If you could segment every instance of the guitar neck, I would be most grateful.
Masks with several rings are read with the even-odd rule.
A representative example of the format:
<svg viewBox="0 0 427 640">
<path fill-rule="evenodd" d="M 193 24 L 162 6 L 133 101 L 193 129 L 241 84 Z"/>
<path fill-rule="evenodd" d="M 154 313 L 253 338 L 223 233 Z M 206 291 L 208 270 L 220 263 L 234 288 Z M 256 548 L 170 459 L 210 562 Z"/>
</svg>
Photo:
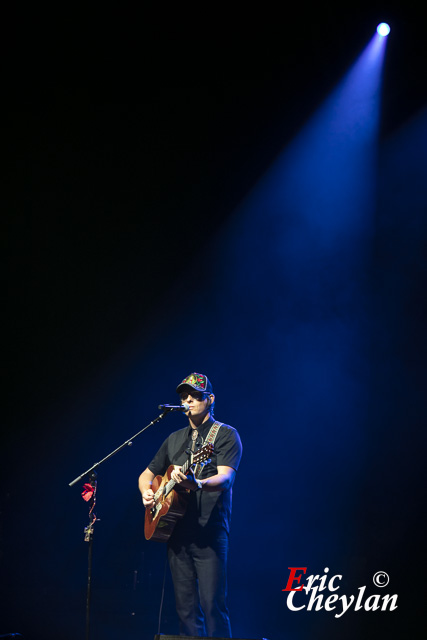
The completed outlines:
<svg viewBox="0 0 427 640">
<path fill-rule="evenodd" d="M 177 484 L 175 480 L 171 479 L 165 484 L 164 489 L 164 496 L 167 496 L 174 487 Z M 191 463 L 192 456 L 182 465 L 181 470 L 181 471 L 185 476 L 188 471 L 191 466 L 192 466 L 192 461 Z"/>
<path fill-rule="evenodd" d="M 184 475 L 187 473 L 191 465 L 192 455 L 191 453 L 190 459 L 189 457 L 186 462 L 182 465 L 181 470 Z"/>
</svg>

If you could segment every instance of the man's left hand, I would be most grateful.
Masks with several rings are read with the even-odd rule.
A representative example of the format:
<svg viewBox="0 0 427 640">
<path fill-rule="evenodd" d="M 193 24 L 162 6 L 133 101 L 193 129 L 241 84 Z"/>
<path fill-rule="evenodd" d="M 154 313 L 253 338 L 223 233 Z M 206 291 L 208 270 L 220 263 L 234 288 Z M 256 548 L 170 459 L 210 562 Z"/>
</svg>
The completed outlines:
<svg viewBox="0 0 427 640">
<path fill-rule="evenodd" d="M 187 476 L 183 474 L 180 466 L 175 466 L 175 467 L 171 474 L 171 478 L 176 482 L 183 488 L 188 489 L 193 491 L 197 490 L 198 486 L 194 477 L 194 475 L 191 471 Z"/>
</svg>

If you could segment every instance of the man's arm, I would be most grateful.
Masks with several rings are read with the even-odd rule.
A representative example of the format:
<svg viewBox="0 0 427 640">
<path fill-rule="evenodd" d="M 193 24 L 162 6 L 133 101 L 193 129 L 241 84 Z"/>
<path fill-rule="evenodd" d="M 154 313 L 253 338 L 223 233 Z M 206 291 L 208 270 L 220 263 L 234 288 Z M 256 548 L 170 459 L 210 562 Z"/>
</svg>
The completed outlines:
<svg viewBox="0 0 427 640">
<path fill-rule="evenodd" d="M 217 474 L 205 479 L 199 481 L 202 485 L 202 490 L 209 492 L 216 492 L 228 490 L 233 486 L 236 472 L 232 467 L 224 466 L 217 466 Z M 184 488 L 189 489 L 194 491 L 198 489 L 198 485 L 193 476 L 187 477 L 180 471 L 180 467 L 176 467 L 170 476 Z"/>
<path fill-rule="evenodd" d="M 152 482 L 155 476 L 147 467 L 144 472 L 139 476 L 138 485 L 139 489 L 141 493 L 144 506 L 147 507 L 151 506 L 154 502 L 154 494 L 151 487 L 152 486 Z"/>
</svg>

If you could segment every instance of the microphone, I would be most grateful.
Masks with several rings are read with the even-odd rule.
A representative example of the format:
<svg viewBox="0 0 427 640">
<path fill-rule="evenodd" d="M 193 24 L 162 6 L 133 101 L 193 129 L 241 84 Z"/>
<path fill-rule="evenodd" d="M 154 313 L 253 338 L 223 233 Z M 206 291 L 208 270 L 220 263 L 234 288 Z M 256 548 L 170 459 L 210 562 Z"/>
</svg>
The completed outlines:
<svg viewBox="0 0 427 640">
<path fill-rule="evenodd" d="M 181 404 L 183 405 L 173 405 L 167 404 L 163 405 L 159 405 L 158 408 L 159 409 L 163 411 L 180 411 L 184 412 L 190 410 L 190 406 L 186 403 Z"/>
</svg>

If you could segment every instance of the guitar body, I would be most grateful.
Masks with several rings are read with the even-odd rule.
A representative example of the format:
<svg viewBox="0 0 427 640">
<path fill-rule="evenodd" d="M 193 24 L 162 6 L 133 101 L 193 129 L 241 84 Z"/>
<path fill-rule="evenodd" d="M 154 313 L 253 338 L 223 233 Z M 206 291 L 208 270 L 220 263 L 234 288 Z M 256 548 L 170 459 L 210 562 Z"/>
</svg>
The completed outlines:
<svg viewBox="0 0 427 640">
<path fill-rule="evenodd" d="M 145 538 L 164 542 L 168 541 L 178 520 L 183 517 L 187 506 L 186 497 L 190 491 L 186 489 L 179 488 L 178 490 L 173 489 L 177 482 L 171 479 L 171 475 L 174 469 L 174 465 L 170 465 L 167 470 L 164 476 L 159 475 L 154 478 L 152 484 L 152 489 L 154 493 L 154 505 L 146 508 L 144 530 Z M 213 451 L 213 447 L 212 443 L 208 443 L 195 452 L 190 452 L 189 458 L 181 468 L 182 473 L 185 475 L 196 468 L 196 474 L 199 465 L 203 466 L 208 460 Z"/>
<path fill-rule="evenodd" d="M 185 498 L 186 490 L 179 492 L 173 489 L 165 497 L 161 496 L 154 507 L 150 508 L 146 508 L 144 530 L 145 538 L 164 542 L 168 541 L 178 520 L 182 518 L 186 509 L 186 502 Z M 152 490 L 156 494 L 158 490 L 163 488 L 170 479 L 174 466 L 170 465 L 164 476 L 157 476 L 153 479 Z"/>
</svg>

